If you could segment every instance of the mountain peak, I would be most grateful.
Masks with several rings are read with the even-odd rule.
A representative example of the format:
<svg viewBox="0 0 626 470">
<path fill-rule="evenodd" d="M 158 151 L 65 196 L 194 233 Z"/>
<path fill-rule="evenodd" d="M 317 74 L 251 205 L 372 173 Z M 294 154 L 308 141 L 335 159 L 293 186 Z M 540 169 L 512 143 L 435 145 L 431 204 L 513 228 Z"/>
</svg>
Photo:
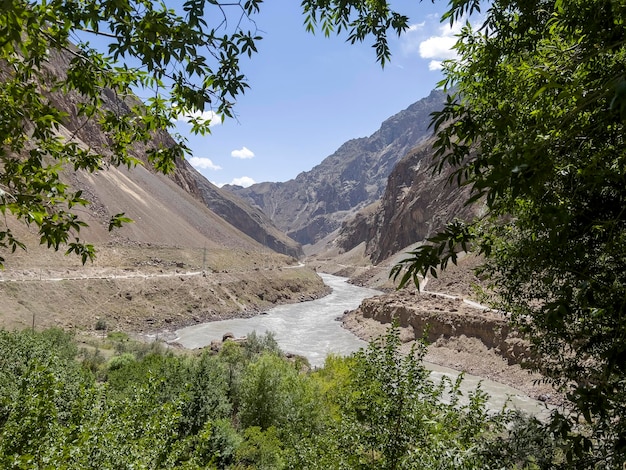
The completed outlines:
<svg viewBox="0 0 626 470">
<path fill-rule="evenodd" d="M 430 125 L 431 113 L 440 109 L 444 103 L 445 93 L 434 89 L 429 95 L 384 121 L 378 130 L 370 136 L 352 139 L 341 145 L 337 150 L 308 172 L 300 173 L 296 178 L 283 183 L 257 184 L 244 188 L 229 186 L 225 188 L 237 194 L 264 212 L 275 224 L 292 238 L 303 245 L 314 244 L 339 228 L 343 221 L 382 196 L 389 176 L 395 164 L 410 150 L 431 135 Z"/>
</svg>

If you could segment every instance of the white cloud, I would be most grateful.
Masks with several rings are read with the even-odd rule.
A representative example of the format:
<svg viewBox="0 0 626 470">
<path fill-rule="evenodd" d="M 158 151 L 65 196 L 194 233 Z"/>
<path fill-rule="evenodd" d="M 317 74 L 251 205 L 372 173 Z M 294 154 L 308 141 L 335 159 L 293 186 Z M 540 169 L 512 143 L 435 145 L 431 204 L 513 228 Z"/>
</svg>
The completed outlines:
<svg viewBox="0 0 626 470">
<path fill-rule="evenodd" d="M 244 159 L 250 159 L 254 157 L 255 155 L 253 152 L 244 146 L 242 149 L 238 150 L 234 150 L 231 152 L 231 156 L 235 158 Z"/>
<path fill-rule="evenodd" d="M 410 25 L 407 31 L 403 33 L 400 44 L 403 54 L 408 55 L 412 55 L 419 50 L 419 44 L 424 35 L 423 30 L 426 23 L 422 21 L 422 23 Z"/>
<path fill-rule="evenodd" d="M 207 158 L 193 156 L 188 159 L 189 162 L 194 168 L 201 169 L 219 170 L 222 168 L 219 166 L 214 164 L 211 159 Z"/>
<path fill-rule="evenodd" d="M 457 42 L 457 36 L 465 22 L 462 18 L 451 27 L 449 23 L 441 24 L 439 15 L 429 15 L 426 21 L 418 24 L 411 25 L 407 31 L 403 34 L 401 41 L 401 49 L 404 54 L 408 56 L 413 56 L 418 55 L 423 59 L 430 59 L 429 66 L 429 70 L 441 70 L 443 60 L 454 59 L 458 56 L 452 48 Z"/>
<path fill-rule="evenodd" d="M 426 40 L 421 42 L 419 46 L 419 52 L 421 57 L 425 59 L 433 59 L 437 60 L 454 59 L 457 54 L 452 48 L 457 43 L 457 38 L 449 35 L 442 35 L 438 36 L 432 36 Z"/>
<path fill-rule="evenodd" d="M 256 183 L 252 178 L 245 176 L 244 176 L 240 178 L 234 178 L 230 184 L 240 186 L 244 187 L 248 187 Z"/>
<path fill-rule="evenodd" d="M 211 111 L 205 111 L 185 112 L 183 111 L 178 115 L 177 120 L 178 121 L 189 123 L 191 119 L 195 118 L 203 122 L 209 122 L 210 127 L 222 124 L 222 118 L 218 114 Z"/>
<path fill-rule="evenodd" d="M 250 177 L 244 176 L 245 177 L 237 178 L 233 178 L 233 180 L 229 183 L 223 183 L 212 181 L 210 182 L 213 184 L 218 187 L 222 188 L 223 186 L 227 184 L 240 186 L 244 187 L 248 187 L 256 183 L 256 181 Z"/>
</svg>

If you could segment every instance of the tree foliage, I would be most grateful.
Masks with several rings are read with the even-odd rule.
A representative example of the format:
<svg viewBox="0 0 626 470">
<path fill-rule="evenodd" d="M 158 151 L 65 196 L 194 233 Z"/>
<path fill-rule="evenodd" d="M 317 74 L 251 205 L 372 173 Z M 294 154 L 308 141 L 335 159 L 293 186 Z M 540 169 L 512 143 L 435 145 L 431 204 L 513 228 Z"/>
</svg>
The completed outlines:
<svg viewBox="0 0 626 470">
<path fill-rule="evenodd" d="M 46 332 L 0 332 L 0 357 L 6 358 L 0 379 L 0 467 L 8 469 L 64 468 L 69 469 L 136 468 L 224 469 L 407 468 L 532 468 L 532 462 L 550 462 L 551 439 L 536 429 L 535 421 L 507 412 L 487 411 L 485 394 L 479 390 L 463 396 L 459 387 L 461 381 L 436 383 L 422 364 L 423 346 L 408 356 L 401 354 L 398 329 L 391 329 L 386 336 L 350 358 L 331 358 L 322 370 L 298 371 L 294 362 L 266 350 L 249 357 L 235 352 L 240 345 L 230 342 L 227 354 L 173 354 L 162 349 L 144 355 L 145 347 L 130 342 L 95 373 L 85 354 L 79 356 L 72 338 L 57 330 Z M 229 368 L 236 356 L 243 367 L 231 370 L 240 386 L 228 391 Z"/>
<path fill-rule="evenodd" d="M 465 0 L 453 3 L 444 18 L 458 23 L 470 9 L 488 8 L 477 27 L 466 22 L 456 45 L 458 60 L 446 62 L 444 85 L 451 91 L 443 110 L 432 118 L 437 133 L 435 171 L 453 167 L 452 183 L 471 186 L 470 203 L 478 201 L 486 206 L 486 214 L 478 220 L 454 224 L 409 255 L 392 273 L 403 283 L 455 261 L 456 253 L 470 247 L 486 256 L 483 272 L 492 281 L 491 300 L 495 307 L 510 314 L 513 322 L 531 338 L 538 359 L 534 366 L 564 391 L 574 407 L 570 416 L 554 415 L 553 430 L 568 438 L 567 456 L 576 468 L 619 468 L 626 459 L 626 302 L 626 149 L 624 143 L 626 99 L 625 3 L 611 0 L 527 0 L 482 2 Z"/>
<path fill-rule="evenodd" d="M 626 115 L 625 3 L 619 0 L 453 0 L 443 19 L 455 24 L 485 7 L 479 28 L 466 22 L 456 47 L 459 58 L 444 65 L 449 100 L 432 121 L 437 134 L 435 171 L 453 167 L 452 183 L 471 186 L 471 202 L 485 203 L 486 213 L 479 221 L 454 222 L 392 270 L 402 285 L 456 261 L 458 251 L 474 248 L 485 256 L 483 271 L 492 281 L 491 299 L 533 342 L 539 370 L 566 393 L 573 407 L 570 413 L 555 412 L 549 428 L 562 445 L 567 464 L 579 468 L 619 468 L 626 459 L 626 212 L 626 163 L 623 126 Z M 253 56 L 259 36 L 254 21 L 262 0 L 228 2 L 187 0 L 178 11 L 161 2 L 125 0 L 46 1 L 8 0 L 0 13 L 0 209 L 38 229 L 42 243 L 56 250 L 63 246 L 86 261 L 94 256 L 94 248 L 77 237 L 84 224 L 75 211 L 89 201 L 63 181 L 63 171 L 95 171 L 111 165 L 134 166 L 144 159 L 160 171 L 170 171 L 187 150 L 183 139 L 165 148 L 154 135 L 170 128 L 174 117 L 211 110 L 217 119 L 233 116 L 233 102 L 248 87 L 239 67 L 240 57 Z M 121 468 L 126 461 L 138 466 L 234 464 L 240 442 L 248 442 L 245 459 L 268 457 L 260 443 L 264 432 L 272 448 L 275 425 L 294 430 L 305 410 L 297 408 L 287 421 L 268 404 L 268 421 L 256 421 L 249 406 L 255 389 L 308 392 L 297 371 L 283 368 L 278 357 L 231 354 L 225 363 L 190 366 L 174 358 L 120 362 L 108 373 L 112 381 L 137 366 L 139 381 L 110 395 L 72 361 L 42 353 L 41 348 L 25 339 L 25 355 L 1 372 L 1 463 L 7 468 L 36 468 L 55 462 L 74 469 L 97 465 Z M 398 408 L 420 383 L 417 363 L 403 363 L 383 348 L 354 358 L 355 370 L 337 375 L 341 388 L 332 387 L 327 431 L 350 430 L 347 441 L 334 441 L 324 432 L 302 440 L 311 448 L 364 465 L 400 468 L 407 455 L 395 456 L 395 448 L 416 452 L 387 420 L 397 416 L 405 431 L 420 440 L 419 426 L 408 418 L 413 408 Z M 391 58 L 386 35 L 406 30 L 409 19 L 391 9 L 388 0 L 355 1 L 302 0 L 306 28 L 328 35 L 346 33 L 350 43 L 373 37 L 377 60 L 383 65 Z M 108 136 L 105 148 L 83 148 L 76 138 L 86 126 L 94 126 Z M 243 440 L 236 438 L 224 416 L 238 413 L 239 405 L 251 428 Z M 23 247 L 5 220 L 0 230 L 0 246 L 12 250 Z M 192 117 L 193 132 L 209 133 L 209 122 Z M 111 217 L 111 230 L 129 220 L 121 213 Z M 447 436 L 464 445 L 446 443 L 444 448 L 467 449 L 458 435 Z M 376 397 L 377 408 L 359 401 L 359 395 Z M 59 74 L 50 64 L 66 61 L 66 72 Z M 122 97 L 121 105 L 112 107 L 108 92 Z M 104 50 L 89 43 L 93 37 L 108 43 Z M 213 398 L 202 394 L 208 384 L 217 391 Z M 146 156 L 133 151 L 140 144 L 147 147 Z M 282 406 L 301 406 L 302 398 Z M 183 387 L 171 378 L 184 376 Z M 79 125 L 67 127 L 71 115 Z M 150 375 L 153 365 L 161 378 Z M 103 444 L 116 443 L 109 452 Z"/>
<path fill-rule="evenodd" d="M 348 360 L 351 371 L 344 395 L 339 395 L 340 415 L 335 424 L 337 430 L 330 445 L 335 447 L 333 458 L 342 463 L 336 466 L 342 468 L 400 469 L 411 468 L 489 468 L 489 462 L 483 459 L 479 449 L 502 431 L 508 415 L 495 412 L 490 414 L 485 406 L 488 396 L 478 388 L 465 397 L 460 390 L 462 375 L 455 383 L 446 377 L 439 382 L 432 379 L 423 362 L 426 345 L 418 342 L 409 353 L 402 353 L 398 326 L 394 325 L 382 336 Z M 327 460 L 311 468 L 322 468 L 333 464 Z"/>
<path fill-rule="evenodd" d="M 348 32 L 347 41 L 351 43 L 362 42 L 370 36 L 374 36 L 374 42 L 372 46 L 375 50 L 377 59 L 383 67 L 391 57 L 391 51 L 387 41 L 387 37 L 390 31 L 399 35 L 409 28 L 409 17 L 391 9 L 389 2 L 385 0 L 370 0 L 365 2 L 356 0 L 335 0 L 331 1 L 325 0 L 302 0 L 301 4 L 305 14 L 305 26 L 308 31 L 313 32 L 319 27 L 326 36 Z"/>
</svg>

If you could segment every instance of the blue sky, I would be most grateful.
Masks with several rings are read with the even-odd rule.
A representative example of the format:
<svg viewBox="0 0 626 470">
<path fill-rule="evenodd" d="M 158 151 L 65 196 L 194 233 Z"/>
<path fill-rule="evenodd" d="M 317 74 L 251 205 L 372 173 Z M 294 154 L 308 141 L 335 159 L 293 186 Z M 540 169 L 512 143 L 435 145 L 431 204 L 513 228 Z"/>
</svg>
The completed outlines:
<svg viewBox="0 0 626 470">
<path fill-rule="evenodd" d="M 300 3 L 292 0 L 269 0 L 261 5 L 261 13 L 254 18 L 263 38 L 258 44 L 258 54 L 242 59 L 242 71 L 246 74 L 250 88 L 238 99 L 235 109 L 237 118 L 212 127 L 212 135 L 194 136 L 189 134 L 190 126 L 182 120 L 177 123 L 177 130 L 188 138 L 193 154 L 189 161 L 208 179 L 218 185 L 229 183 L 245 186 L 266 181 L 285 181 L 296 177 L 300 172 L 310 170 L 349 139 L 368 136 L 377 130 L 384 120 L 429 94 L 442 77 L 438 66 L 441 59 L 451 58 L 449 49 L 454 42 L 454 32 L 439 20 L 448 2 L 405 0 L 394 2 L 395 9 L 411 17 L 411 29 L 400 38 L 391 40 L 392 58 L 383 70 L 377 63 L 371 43 L 353 45 L 346 43 L 345 36 L 325 38 L 321 32 L 313 35 L 305 31 Z"/>
</svg>

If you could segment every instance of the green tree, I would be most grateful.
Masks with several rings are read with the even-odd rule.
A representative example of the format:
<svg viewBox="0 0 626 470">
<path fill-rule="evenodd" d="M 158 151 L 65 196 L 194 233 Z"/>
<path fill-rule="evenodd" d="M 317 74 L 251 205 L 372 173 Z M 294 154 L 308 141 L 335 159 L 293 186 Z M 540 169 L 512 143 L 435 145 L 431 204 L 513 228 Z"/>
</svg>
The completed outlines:
<svg viewBox="0 0 626 470">
<path fill-rule="evenodd" d="M 198 357 L 191 358 L 165 352 L 151 354 L 137 361 L 131 353 L 125 353 L 111 359 L 106 377 L 110 395 L 123 398 L 133 393 L 135 389 L 147 383 L 155 377 L 159 377 L 158 404 L 177 404 L 181 414 L 177 431 L 181 437 L 197 434 L 209 422 L 230 417 L 232 406 L 228 396 L 229 390 L 227 362 L 221 358 L 205 352 Z"/>
<path fill-rule="evenodd" d="M 67 252 L 79 255 L 84 263 L 95 256 L 95 247 L 80 240 L 79 233 L 84 224 L 75 208 L 89 204 L 80 192 L 67 185 L 62 177 L 62 172 L 81 170 L 92 172 L 113 165 L 133 166 L 146 163 L 163 172 L 173 171 L 176 161 L 188 153 L 184 138 L 177 136 L 175 145 L 164 145 L 157 133 L 172 129 L 174 117 L 189 115 L 193 133 L 208 134 L 210 121 L 197 116 L 208 110 L 216 120 L 232 117 L 235 99 L 249 86 L 240 69 L 240 58 L 253 56 L 260 37 L 254 19 L 263 0 L 214 1 L 186 0 L 175 9 L 158 0 L 54 0 L 41 2 L 33 0 L 6 0 L 0 11 L 0 211 L 37 228 L 41 243 L 56 250 L 67 246 Z M 307 29 L 313 31 L 319 21 L 325 34 L 349 30 L 349 41 L 362 41 L 370 35 L 374 36 L 377 58 L 383 65 L 390 56 L 386 35 L 389 30 L 400 32 L 406 28 L 408 19 L 389 10 L 385 2 L 317 2 L 303 1 Z M 0 226 L 0 247 L 14 250 L 25 245 L 14 236 L 6 218 Z M 107 141 L 103 148 L 84 148 L 77 142 L 82 132 L 98 132 L 105 134 Z M 122 212 L 111 217 L 109 230 L 130 221 Z M 120 104 L 114 106 L 108 96 L 113 94 L 120 98 Z M 59 130 L 66 125 L 70 137 Z M 137 100 L 135 93 L 147 97 L 142 101 Z"/>
<path fill-rule="evenodd" d="M 509 421 L 509 414 L 486 410 L 487 395 L 479 389 L 464 395 L 460 389 L 462 377 L 453 382 L 446 378 L 439 382 L 432 379 L 423 362 L 426 349 L 424 344 L 418 344 L 408 353 L 402 352 L 398 327 L 393 325 L 386 334 L 349 358 L 331 358 L 315 377 L 322 385 L 327 413 L 324 429 L 293 444 L 295 451 L 287 453 L 291 468 L 314 469 L 330 468 L 353 469 L 414 469 L 503 468 L 489 465 L 498 457 L 497 451 L 490 451 L 507 437 L 505 426 Z"/>
<path fill-rule="evenodd" d="M 444 70 L 450 95 L 444 109 L 432 119 L 437 134 L 435 170 L 453 169 L 452 182 L 472 187 L 470 202 L 485 204 L 485 215 L 476 221 L 453 223 L 395 267 L 392 273 L 402 284 L 445 267 L 460 250 L 474 249 L 486 257 L 482 271 L 491 280 L 490 299 L 495 307 L 508 313 L 513 323 L 530 338 L 537 358 L 533 365 L 566 394 L 574 407 L 571 412 L 554 414 L 551 428 L 567 440 L 566 456 L 576 468 L 620 468 L 626 459 L 626 194 L 626 150 L 624 142 L 626 111 L 626 26 L 626 3 L 612 0 L 496 0 L 489 3 L 479 28 L 465 23 L 456 46 L 458 60 L 447 62 Z M 456 23 L 488 2 L 465 0 L 453 2 L 444 19 Z"/>
<path fill-rule="evenodd" d="M 156 131 L 169 129 L 176 114 L 194 112 L 209 107 L 221 118 L 232 115 L 231 100 L 247 86 L 239 72 L 238 56 L 255 52 L 256 35 L 238 28 L 230 31 L 220 27 L 220 22 L 227 24 L 227 6 L 221 9 L 224 16 L 211 25 L 204 18 L 204 2 L 187 1 L 178 13 L 161 2 L 136 2 L 64 1 L 42 2 L 15 0 L 4 5 L 0 17 L 0 79 L 2 86 L 0 93 L 0 161 L 0 209 L 38 228 L 42 243 L 57 250 L 63 244 L 86 260 L 94 256 L 93 247 L 79 241 L 78 233 L 84 224 L 73 211 L 73 207 L 87 204 L 80 191 L 75 191 L 62 181 L 61 172 L 65 169 L 95 171 L 110 164 L 132 166 L 142 162 L 132 150 L 137 143 L 149 144 L 144 158 L 161 171 L 172 171 L 176 159 L 187 151 L 183 141 L 167 148 L 154 139 Z M 88 122 L 96 126 L 108 138 L 107 149 L 84 149 L 74 138 Z M 0 242 L 13 250 L 21 244 L 6 225 L 0 232 Z M 91 35 L 109 39 L 108 52 L 101 52 L 91 47 L 88 40 Z M 257 10 L 257 1 L 237 6 L 237 15 L 247 17 Z M 115 93 L 124 101 L 124 107 L 112 107 L 105 99 L 105 89 Z M 132 97 L 135 90 L 145 90 L 151 96 L 143 103 Z M 207 133 L 209 123 L 194 119 L 195 132 Z M 110 230 L 128 220 L 121 213 L 110 220 Z M 65 124 L 74 135 L 66 139 L 58 130 Z M 63 108 L 63 96 L 76 100 L 77 105 Z M 75 127 L 67 123 L 70 115 L 76 116 Z M 53 66 L 66 63 L 66 70 L 55 70 Z"/>
<path fill-rule="evenodd" d="M 0 357 L 5 358 L 0 373 L 0 467 L 10 469 L 65 468 L 69 469 L 132 468 L 178 468 L 182 469 L 231 468 L 303 469 L 324 468 L 440 468 L 543 468 L 552 465 L 555 447 L 548 433 L 535 421 L 507 413 L 487 413 L 484 394 L 480 390 L 462 397 L 458 381 L 434 383 L 421 362 L 423 346 L 408 355 L 401 353 L 398 329 L 391 329 L 386 337 L 348 358 L 330 358 L 324 368 L 304 375 L 286 358 L 265 352 L 246 365 L 239 390 L 242 412 L 230 414 L 225 392 L 227 359 L 220 355 L 178 357 L 164 352 L 159 360 L 153 354 L 136 361 L 124 353 L 121 361 L 110 361 L 114 372 L 127 370 L 110 383 L 99 383 L 76 362 L 72 338 L 57 330 L 43 333 L 0 333 Z"/>
<path fill-rule="evenodd" d="M 278 437 L 276 428 L 271 427 L 263 431 L 258 427 L 253 426 L 246 429 L 243 433 L 244 441 L 238 449 L 236 453 L 236 464 L 232 467 L 237 470 L 251 469 L 266 470 L 279 470 L 285 467 L 282 445 L 281 441 Z"/>
<path fill-rule="evenodd" d="M 243 373 L 240 386 L 239 411 L 239 418 L 242 428 L 257 427 L 264 431 L 273 426 L 279 430 L 281 439 L 285 441 L 292 440 L 313 433 L 317 427 L 321 410 L 315 383 L 307 376 L 297 370 L 294 364 L 277 355 L 266 352 L 260 355 L 257 359 L 249 363 Z"/>
</svg>

